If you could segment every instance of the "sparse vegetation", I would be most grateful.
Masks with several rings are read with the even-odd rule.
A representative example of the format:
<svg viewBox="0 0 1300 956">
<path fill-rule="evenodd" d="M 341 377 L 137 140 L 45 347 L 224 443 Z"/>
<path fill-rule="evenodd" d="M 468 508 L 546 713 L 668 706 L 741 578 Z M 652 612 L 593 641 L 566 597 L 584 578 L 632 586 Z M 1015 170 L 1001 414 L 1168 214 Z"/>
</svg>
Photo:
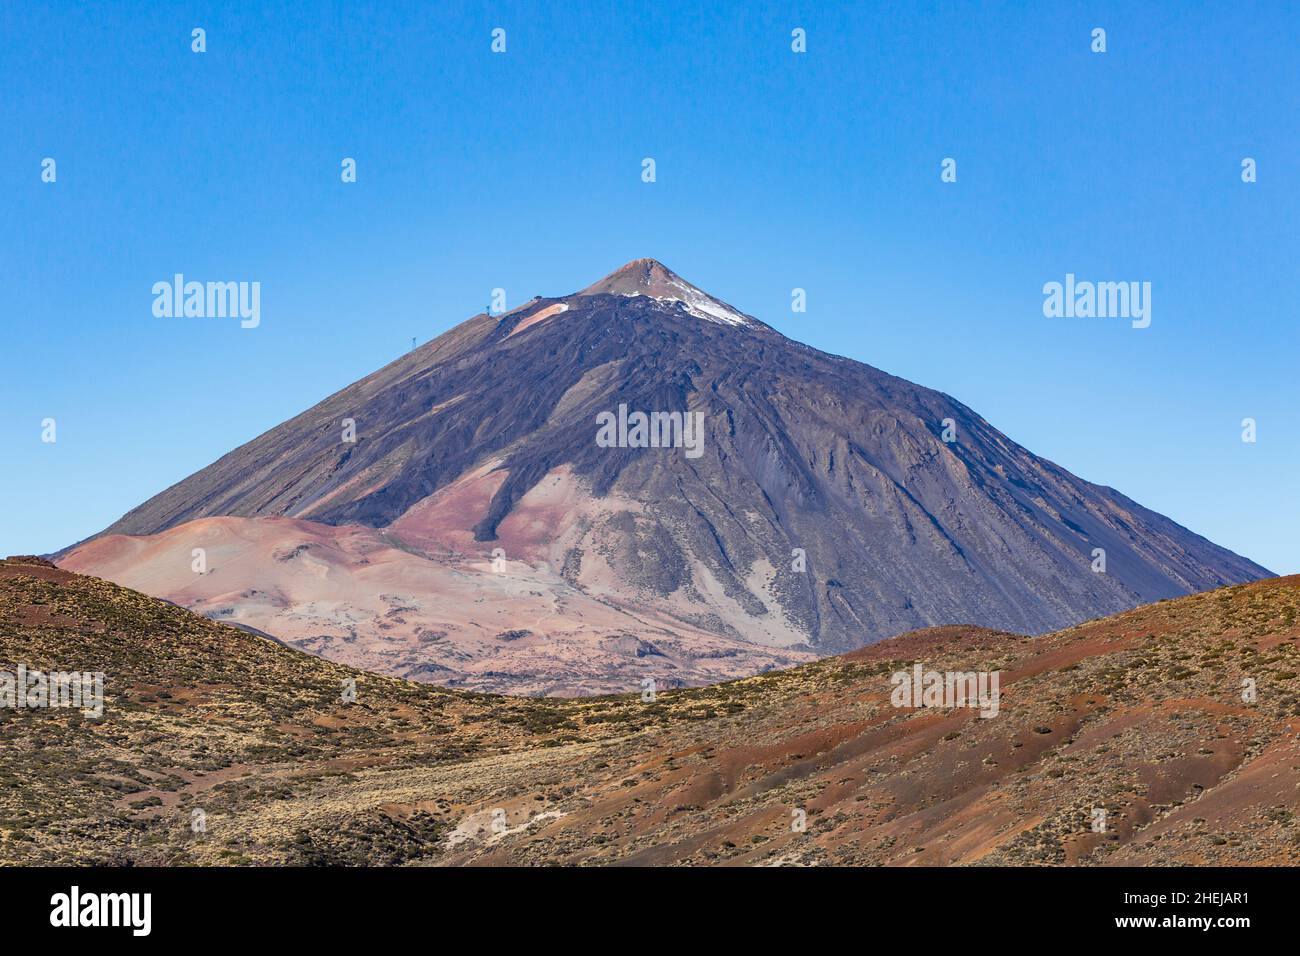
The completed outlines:
<svg viewBox="0 0 1300 956">
<path fill-rule="evenodd" d="M 1300 579 L 1276 579 L 1149 606 L 1036 639 L 961 627 L 919 632 L 839 658 L 705 688 L 565 700 L 469 694 L 352 671 L 96 579 L 71 575 L 38 563 L 0 562 L 0 668 L 104 670 L 106 701 L 102 719 L 72 711 L 0 710 L 0 863 L 410 865 L 463 862 L 933 863 L 1259 863 L 1300 861 L 1296 800 L 1300 771 L 1286 743 L 1300 696 Z M 961 709 L 898 709 L 889 705 L 889 675 L 919 659 L 938 670 L 1001 669 L 1006 696 L 995 720 Z M 807 832 L 789 826 L 794 808 L 807 808 Z M 356 680 L 356 703 L 340 700 L 344 679 Z M 1107 813 L 1104 832 L 1090 828 L 1097 807 Z"/>
</svg>

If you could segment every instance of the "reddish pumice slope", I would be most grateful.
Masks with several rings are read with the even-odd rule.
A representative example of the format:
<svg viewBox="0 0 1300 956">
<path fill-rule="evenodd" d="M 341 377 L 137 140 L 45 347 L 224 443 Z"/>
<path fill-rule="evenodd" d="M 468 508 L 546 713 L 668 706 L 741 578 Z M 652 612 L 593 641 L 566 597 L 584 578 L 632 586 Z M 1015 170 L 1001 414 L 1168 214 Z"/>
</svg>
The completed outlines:
<svg viewBox="0 0 1300 956">
<path fill-rule="evenodd" d="M 60 563 L 71 571 L 90 570 L 114 582 L 163 598 L 211 618 L 255 629 L 298 649 L 360 669 L 458 688 L 531 695 L 574 695 L 638 690 L 644 677 L 653 677 L 660 688 L 696 686 L 794 665 L 816 657 L 805 647 L 770 647 L 709 632 L 649 608 L 633 612 L 601 599 L 598 589 L 579 590 L 544 562 L 528 563 L 522 535 L 510 561 L 459 549 L 453 520 L 434 532 L 435 517 L 425 512 L 417 536 L 401 523 L 389 531 L 354 525 L 333 526 L 287 518 L 207 518 L 147 537 L 112 535 L 90 541 Z M 446 503 L 464 518 L 466 497 L 450 493 Z M 206 567 L 196 574 L 191 553 L 201 547 Z"/>
<path fill-rule="evenodd" d="M 104 669 L 106 698 L 102 721 L 67 712 L 0 711 L 0 862 L 461 865 L 498 864 L 673 865 L 929 865 L 1296 864 L 1300 859 L 1300 577 L 1278 578 L 1146 606 L 1038 638 L 967 627 L 930 629 L 784 671 L 707 687 L 639 695 L 536 699 L 469 694 L 367 674 L 315 658 L 107 582 L 24 559 L 0 562 L 0 667 Z M 893 707 L 890 675 L 918 663 L 935 671 L 997 670 L 1002 677 L 998 715 L 985 720 L 966 707 Z M 193 809 L 205 810 L 208 831 L 197 838 L 188 824 Z M 340 682 L 356 680 L 356 703 L 340 702 Z M 790 827 L 796 810 L 807 815 L 802 833 Z M 1105 810 L 1105 828 L 1093 831 L 1096 810 Z"/>
<path fill-rule="evenodd" d="M 1029 452 L 954 398 L 799 343 L 694 286 L 655 260 L 642 258 L 573 295 L 534 299 L 503 316 L 478 315 L 246 444 L 129 512 L 99 536 L 166 537 L 166 547 L 85 544 L 58 559 L 66 567 L 108 577 L 209 613 L 218 612 L 323 654 L 406 676 L 421 667 L 455 685 L 524 692 L 620 689 L 660 630 L 675 634 L 680 681 L 693 684 L 792 663 L 800 653 L 840 653 L 919 627 L 963 623 L 1037 634 L 1155 600 L 1264 577 L 1268 572 L 1106 487 L 1092 484 Z M 265 518 L 299 521 L 272 550 L 287 554 L 306 544 L 295 568 L 312 567 L 311 548 L 337 537 L 367 550 L 385 545 L 448 568 L 425 568 L 379 586 L 407 607 L 444 608 L 446 624 L 422 620 L 418 628 L 447 640 L 422 659 L 417 628 L 395 648 L 389 608 L 374 600 L 328 609 L 305 574 L 268 600 L 265 561 L 210 562 L 222 590 L 184 581 L 192 551 L 218 517 L 234 539 L 265 539 Z M 597 416 L 620 409 L 702 416 L 702 447 L 605 447 L 597 442 Z M 607 605 L 585 614 L 586 640 L 541 640 L 525 659 L 491 638 L 518 630 L 549 633 L 539 622 L 563 602 Z M 465 577 L 499 548 L 523 589 L 496 620 L 492 584 Z M 344 594 L 374 571 L 339 561 L 327 575 Z M 1092 572 L 1094 550 L 1106 552 L 1106 574 Z"/>
</svg>

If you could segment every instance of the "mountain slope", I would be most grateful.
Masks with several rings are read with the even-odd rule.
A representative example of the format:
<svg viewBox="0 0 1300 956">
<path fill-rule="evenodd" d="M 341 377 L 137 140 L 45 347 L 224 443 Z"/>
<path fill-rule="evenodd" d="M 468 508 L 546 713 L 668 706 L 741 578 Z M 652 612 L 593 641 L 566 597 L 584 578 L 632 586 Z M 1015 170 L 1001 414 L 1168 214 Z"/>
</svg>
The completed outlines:
<svg viewBox="0 0 1300 956">
<path fill-rule="evenodd" d="M 815 657 L 805 648 L 766 646 L 694 627 L 655 609 L 632 610 L 571 585 L 554 572 L 516 559 L 494 562 L 476 554 L 430 556 L 415 552 L 393 534 L 359 526 L 331 526 L 293 518 L 201 518 L 149 537 L 110 536 L 93 541 L 62 562 L 68 569 L 93 568 L 95 574 L 167 599 L 202 614 L 271 634 L 290 645 L 352 667 L 456 688 L 524 694 L 568 695 L 628 691 L 653 671 L 660 688 L 710 683 L 801 663 Z M 203 550 L 209 566 L 197 575 L 191 561 L 195 547 Z"/>
<path fill-rule="evenodd" d="M 0 709 L 0 863 L 456 865 L 463 863 L 1013 865 L 1292 864 L 1299 863 L 1300 577 L 1274 579 L 1160 603 L 1035 639 L 970 627 L 921 631 L 790 670 L 715 686 L 641 696 L 527 699 L 458 693 L 366 674 L 314 658 L 126 589 L 29 559 L 0 560 L 0 668 L 104 670 L 105 706 L 100 720 L 68 710 Z M 966 708 L 892 707 L 891 673 L 915 664 L 942 671 L 1000 671 L 1002 702 L 990 720 Z M 348 679 L 356 681 L 356 702 L 339 700 Z M 806 830 L 791 827 L 794 810 L 806 813 Z M 194 833 L 194 811 L 203 811 L 206 830 Z M 1105 828 L 1094 832 L 1097 809 L 1105 810 Z M 1247 678 L 1257 696 L 1242 699 Z"/>
<path fill-rule="evenodd" d="M 1116 492 L 1087 482 L 1022 448 L 956 400 L 867 366 L 804 346 L 696 288 L 653 260 L 636 260 L 574 296 L 535 299 L 503 317 L 479 315 L 236 450 L 126 514 L 105 535 L 155 535 L 211 516 L 290 517 L 327 526 L 383 529 L 386 541 L 432 561 L 448 555 L 484 558 L 495 549 L 550 577 L 549 589 L 568 587 L 635 613 L 666 614 L 683 627 L 788 650 L 844 651 L 916 627 L 965 623 L 1035 634 L 1151 601 L 1266 576 L 1268 572 Z M 597 415 L 637 411 L 703 415 L 703 447 L 697 458 L 682 448 L 603 447 L 597 440 Z M 108 565 L 92 544 L 64 557 L 66 565 L 144 587 L 157 570 Z M 236 596 L 255 581 L 230 581 L 222 593 Z M 1105 574 L 1092 570 L 1097 548 L 1105 552 Z M 347 419 L 355 423 L 356 442 L 343 441 Z"/>
</svg>

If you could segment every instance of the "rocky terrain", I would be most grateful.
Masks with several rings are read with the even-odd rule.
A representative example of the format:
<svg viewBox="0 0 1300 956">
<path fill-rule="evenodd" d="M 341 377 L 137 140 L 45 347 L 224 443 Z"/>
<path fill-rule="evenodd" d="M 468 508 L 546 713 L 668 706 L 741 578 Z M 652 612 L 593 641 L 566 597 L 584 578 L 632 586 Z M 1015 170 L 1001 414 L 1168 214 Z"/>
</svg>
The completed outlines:
<svg viewBox="0 0 1300 956">
<path fill-rule="evenodd" d="M 700 685 L 842 652 L 919 627 L 965 623 L 1035 635 L 1155 600 L 1264 577 L 1268 572 L 1113 491 L 1085 481 L 1020 447 L 959 401 L 861 364 L 809 348 L 704 292 L 653 260 L 636 260 L 573 296 L 534 299 L 504 315 L 479 315 L 266 433 L 132 510 L 100 535 L 57 557 L 59 563 L 266 633 L 332 660 L 448 686 L 533 694 L 629 690 L 645 656 L 659 654 L 672 664 L 672 685 Z M 606 447 L 597 440 L 597 418 L 620 408 L 701 417 L 703 442 L 696 455 L 681 447 Z M 193 569 L 194 549 L 204 549 L 207 565 Z M 1093 570 L 1097 552 L 1105 552 L 1105 574 Z"/>
<path fill-rule="evenodd" d="M 168 599 L 209 617 L 253 628 L 300 649 L 366 670 L 458 688 L 532 695 L 624 692 L 638 687 L 643 671 L 652 664 L 663 686 L 699 685 L 789 666 L 816 658 L 806 646 L 771 647 L 697 627 L 654 607 L 631 609 L 571 584 L 544 566 L 466 553 L 433 557 L 413 552 L 390 532 L 353 525 L 338 527 L 286 518 L 222 518 L 200 519 L 148 537 L 112 536 L 97 540 L 62 563 L 67 568 L 92 567 L 99 575 Z M 192 550 L 203 547 L 211 564 L 202 574 L 192 571 Z"/>
<path fill-rule="evenodd" d="M 492 864 L 931 865 L 1295 864 L 1300 861 L 1300 577 L 1270 579 L 1156 603 L 1036 638 L 963 626 L 917 631 L 841 656 L 706 688 L 572 699 L 470 694 L 355 671 L 93 577 L 76 575 L 33 558 L 0 561 L 0 669 L 103 670 L 107 699 L 101 719 L 72 710 L 0 709 L 0 863 L 416 865 Z M 917 663 L 938 671 L 999 671 L 1001 698 L 997 716 L 983 720 L 974 709 L 891 705 L 890 675 Z"/>
</svg>

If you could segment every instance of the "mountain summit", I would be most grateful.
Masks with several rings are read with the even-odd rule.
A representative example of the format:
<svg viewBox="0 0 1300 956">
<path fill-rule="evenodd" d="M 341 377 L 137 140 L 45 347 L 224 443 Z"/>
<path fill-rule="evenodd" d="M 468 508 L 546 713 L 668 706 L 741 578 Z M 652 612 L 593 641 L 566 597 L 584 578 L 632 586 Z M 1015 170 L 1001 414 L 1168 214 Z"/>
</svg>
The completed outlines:
<svg viewBox="0 0 1300 956">
<path fill-rule="evenodd" d="M 687 290 L 698 295 L 706 295 L 702 291 L 686 282 L 660 262 L 652 258 L 640 258 L 629 262 L 581 291 L 580 295 L 611 294 L 629 295 L 646 294 L 654 296 L 670 295 L 671 290 Z"/>
<path fill-rule="evenodd" d="M 640 675 L 667 685 L 720 679 L 856 647 L 915 628 L 959 623 L 1037 634 L 1152 601 L 1267 576 L 1268 572 L 1106 487 L 1094 485 L 1027 451 L 952 397 L 795 342 L 690 284 L 655 260 L 636 260 L 573 296 L 536 299 L 503 316 L 480 314 L 242 446 L 134 509 L 61 563 L 272 634 L 345 663 L 462 686 L 530 692 L 633 689 Z M 196 547 L 208 556 L 204 574 L 190 569 Z"/>
<path fill-rule="evenodd" d="M 685 309 L 698 317 L 733 325 L 750 325 L 754 320 L 684 280 L 657 260 L 644 258 L 631 261 L 614 272 L 578 293 L 583 296 L 606 294 L 629 296 L 646 295 L 662 303 L 681 303 Z"/>
</svg>

